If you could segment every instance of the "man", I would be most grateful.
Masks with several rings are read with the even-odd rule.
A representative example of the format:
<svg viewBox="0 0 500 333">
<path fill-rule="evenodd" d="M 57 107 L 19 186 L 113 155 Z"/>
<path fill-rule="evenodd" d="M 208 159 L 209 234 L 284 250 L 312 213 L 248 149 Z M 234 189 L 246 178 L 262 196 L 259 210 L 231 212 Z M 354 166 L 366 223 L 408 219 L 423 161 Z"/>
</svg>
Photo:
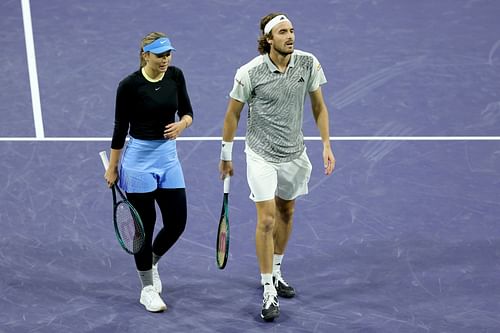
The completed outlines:
<svg viewBox="0 0 500 333">
<path fill-rule="evenodd" d="M 225 116 L 221 157 L 219 168 L 222 178 L 233 175 L 232 156 L 232 146 L 241 112 L 246 102 L 249 106 L 246 137 L 247 179 L 251 191 L 250 198 L 255 202 L 257 213 L 256 240 L 256 249 L 261 275 L 261 283 L 264 287 L 261 317 L 267 321 L 273 321 L 280 313 L 278 296 L 290 298 L 296 294 L 294 288 L 282 278 L 280 267 L 291 231 L 296 197 L 308 193 L 308 184 L 312 167 L 307 155 L 302 132 L 303 114 L 305 98 L 309 94 L 313 113 L 323 144 L 323 159 L 326 175 L 332 174 L 335 164 L 335 159 L 330 146 L 328 112 L 319 86 L 327 82 L 318 60 L 312 54 L 294 49 L 294 29 L 289 19 L 283 13 L 271 13 L 261 19 L 260 25 L 261 33 L 258 44 L 260 55 L 238 69 Z"/>
</svg>

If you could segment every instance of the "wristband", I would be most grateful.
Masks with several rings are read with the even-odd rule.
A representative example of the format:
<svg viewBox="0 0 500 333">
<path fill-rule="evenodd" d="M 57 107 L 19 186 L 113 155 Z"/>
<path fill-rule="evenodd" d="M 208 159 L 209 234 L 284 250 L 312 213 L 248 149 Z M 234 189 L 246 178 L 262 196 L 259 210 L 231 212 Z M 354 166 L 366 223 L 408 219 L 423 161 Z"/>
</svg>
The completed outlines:
<svg viewBox="0 0 500 333">
<path fill-rule="evenodd" d="M 221 152 L 220 159 L 224 161 L 232 161 L 232 154 L 233 142 L 228 142 L 222 141 Z"/>
</svg>

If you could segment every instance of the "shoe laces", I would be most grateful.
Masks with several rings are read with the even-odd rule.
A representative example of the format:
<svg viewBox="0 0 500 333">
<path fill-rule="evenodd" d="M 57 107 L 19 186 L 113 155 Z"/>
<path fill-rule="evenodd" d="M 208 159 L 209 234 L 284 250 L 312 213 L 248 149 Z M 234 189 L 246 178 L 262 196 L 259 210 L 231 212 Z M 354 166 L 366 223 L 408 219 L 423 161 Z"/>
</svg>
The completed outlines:
<svg viewBox="0 0 500 333">
<path fill-rule="evenodd" d="M 266 292 L 265 294 L 264 292 L 264 299 L 263 301 L 265 310 L 266 309 L 268 309 L 272 306 L 270 305 L 278 306 L 279 304 L 278 300 L 277 295 L 274 294 L 270 292 Z"/>
<path fill-rule="evenodd" d="M 289 285 L 284 279 L 281 275 L 281 272 L 279 271 L 277 271 L 274 276 L 276 280 L 276 286 L 278 283 L 279 282 L 285 286 L 285 287 L 289 287 Z"/>
<path fill-rule="evenodd" d="M 153 287 L 154 286 L 149 286 L 144 287 L 143 292 L 143 296 L 147 301 L 148 302 L 152 302 L 156 297 L 156 295 L 158 295 L 156 291 Z"/>
</svg>

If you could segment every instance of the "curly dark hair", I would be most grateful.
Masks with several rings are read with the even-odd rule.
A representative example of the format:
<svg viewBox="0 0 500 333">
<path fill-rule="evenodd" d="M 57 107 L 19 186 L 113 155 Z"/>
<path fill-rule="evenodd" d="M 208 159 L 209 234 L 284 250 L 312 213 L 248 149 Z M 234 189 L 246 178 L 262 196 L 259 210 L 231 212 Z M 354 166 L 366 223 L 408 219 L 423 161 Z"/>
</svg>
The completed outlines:
<svg viewBox="0 0 500 333">
<path fill-rule="evenodd" d="M 286 17 L 286 14 L 279 12 L 274 12 L 262 17 L 262 18 L 260 22 L 260 35 L 258 39 L 258 52 L 261 54 L 266 54 L 270 52 L 270 45 L 267 41 L 267 39 L 272 39 L 272 32 L 270 32 L 266 35 L 265 33 L 264 35 L 264 29 L 267 23 L 275 17 L 279 15 L 285 15 Z"/>
</svg>

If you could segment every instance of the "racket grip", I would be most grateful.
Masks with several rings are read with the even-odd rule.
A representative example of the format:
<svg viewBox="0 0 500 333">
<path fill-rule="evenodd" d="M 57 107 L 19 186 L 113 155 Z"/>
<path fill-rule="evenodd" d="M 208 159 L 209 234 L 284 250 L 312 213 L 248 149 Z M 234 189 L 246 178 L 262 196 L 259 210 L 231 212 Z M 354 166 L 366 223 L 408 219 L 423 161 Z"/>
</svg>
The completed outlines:
<svg viewBox="0 0 500 333">
<path fill-rule="evenodd" d="M 224 194 L 225 194 L 229 193 L 230 187 L 230 178 L 231 178 L 228 174 L 224 179 Z"/>
<path fill-rule="evenodd" d="M 109 162 L 106 151 L 102 151 L 100 152 L 99 153 L 100 157 L 102 162 L 105 169 L 107 170 L 109 166 Z"/>
</svg>

